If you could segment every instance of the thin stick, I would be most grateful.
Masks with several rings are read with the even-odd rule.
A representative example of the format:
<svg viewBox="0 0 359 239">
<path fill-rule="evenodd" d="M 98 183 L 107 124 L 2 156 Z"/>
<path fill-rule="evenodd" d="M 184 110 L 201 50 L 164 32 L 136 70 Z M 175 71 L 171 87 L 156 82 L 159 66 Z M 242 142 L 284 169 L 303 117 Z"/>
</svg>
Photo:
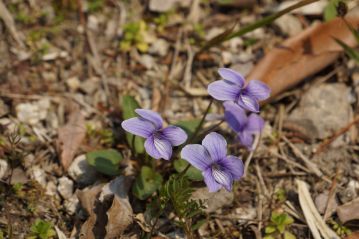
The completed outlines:
<svg viewBox="0 0 359 239">
<path fill-rule="evenodd" d="M 260 141 L 261 135 L 262 134 L 256 134 L 255 137 L 254 142 L 252 147 L 254 148 L 250 153 L 245 162 L 244 170 L 244 174 L 243 176 L 244 178 L 247 174 L 248 168 L 252 158 L 253 158 L 254 153 L 257 149 Z"/>
<path fill-rule="evenodd" d="M 359 115 L 357 115 L 352 122 L 351 122 L 346 126 L 342 128 L 335 133 L 331 137 L 320 144 L 317 150 L 314 154 L 315 155 L 317 155 L 323 152 L 326 148 L 327 147 L 340 136 L 346 132 L 354 125 L 358 123 L 359 123 Z"/>
</svg>

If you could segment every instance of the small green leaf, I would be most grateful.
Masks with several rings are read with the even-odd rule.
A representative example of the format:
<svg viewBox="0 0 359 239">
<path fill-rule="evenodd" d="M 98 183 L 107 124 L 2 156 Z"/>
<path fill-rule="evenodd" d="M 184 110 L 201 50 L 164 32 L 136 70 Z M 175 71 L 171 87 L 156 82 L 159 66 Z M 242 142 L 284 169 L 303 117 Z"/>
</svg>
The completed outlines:
<svg viewBox="0 0 359 239">
<path fill-rule="evenodd" d="M 284 239 L 296 239 L 296 236 L 293 234 L 287 231 L 285 231 L 284 234 Z"/>
<path fill-rule="evenodd" d="M 348 45 L 344 42 L 336 38 L 334 38 L 337 43 L 342 47 L 347 55 L 351 58 L 357 62 L 358 65 L 359 63 L 359 51 L 356 50 Z"/>
<path fill-rule="evenodd" d="M 37 219 L 30 229 L 32 234 L 38 238 L 43 239 L 47 239 L 56 235 L 55 231 L 53 230 L 53 226 L 51 222 L 49 222 L 39 219 Z"/>
<path fill-rule="evenodd" d="M 337 16 L 337 7 L 340 0 L 330 0 L 326 6 L 324 10 L 324 19 L 325 21 L 329 21 L 333 19 Z"/>
<path fill-rule="evenodd" d="M 121 153 L 113 149 L 109 149 L 107 150 L 100 150 L 87 153 L 86 156 L 87 162 L 92 166 L 98 171 L 104 174 L 111 176 L 119 175 L 120 172 L 119 165 L 123 158 Z"/>
<path fill-rule="evenodd" d="M 134 110 L 140 108 L 140 106 L 136 100 L 132 96 L 126 95 L 122 97 L 122 111 L 123 111 L 122 115 L 124 120 L 135 117 L 137 117 L 137 115 Z M 144 139 L 142 138 L 129 133 L 126 133 L 126 139 L 130 147 L 133 148 L 136 153 L 140 154 L 144 153 Z M 134 142 L 134 148 L 133 145 L 133 140 Z"/>
<path fill-rule="evenodd" d="M 294 221 L 294 219 L 288 215 L 286 213 L 285 215 L 285 220 L 283 222 L 284 225 L 289 225 L 293 223 Z"/>
<path fill-rule="evenodd" d="M 187 170 L 187 171 L 185 175 L 191 180 L 194 181 L 201 181 L 203 180 L 203 176 L 200 170 L 197 169 L 192 166 Z M 182 159 L 180 159 L 175 161 L 174 162 L 174 167 L 177 172 L 180 173 L 187 167 L 188 163 L 188 162 Z"/>
<path fill-rule="evenodd" d="M 152 170 L 150 167 L 144 166 L 143 166 L 140 173 L 136 179 L 132 189 L 133 194 L 140 200 L 144 200 L 153 194 L 156 190 L 160 188 L 161 185 L 163 180 L 161 175 Z"/>
<path fill-rule="evenodd" d="M 188 135 L 189 138 L 194 134 L 201 121 L 202 120 L 196 119 L 192 119 L 194 120 L 180 121 L 178 122 L 174 124 L 174 125 L 179 127 L 183 129 Z"/>
<path fill-rule="evenodd" d="M 266 234 L 270 234 L 276 231 L 276 228 L 273 226 L 268 226 L 265 228 L 265 232 Z"/>
<path fill-rule="evenodd" d="M 266 235 L 268 236 L 263 237 L 263 239 L 276 239 L 272 236 L 270 235 Z"/>
</svg>

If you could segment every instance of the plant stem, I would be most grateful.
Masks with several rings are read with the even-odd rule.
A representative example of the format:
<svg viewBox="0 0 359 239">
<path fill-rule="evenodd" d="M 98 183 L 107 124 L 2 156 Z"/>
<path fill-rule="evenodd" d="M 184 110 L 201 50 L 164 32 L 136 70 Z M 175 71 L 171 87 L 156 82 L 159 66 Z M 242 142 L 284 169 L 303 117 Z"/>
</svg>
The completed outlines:
<svg viewBox="0 0 359 239">
<path fill-rule="evenodd" d="M 191 136 L 184 145 L 189 144 L 196 138 L 204 123 L 205 119 L 209 112 L 210 108 L 212 105 L 214 100 L 213 99 L 212 97 L 210 101 L 210 102 L 206 109 L 205 113 L 203 115 L 200 122 L 192 136 Z"/>
</svg>

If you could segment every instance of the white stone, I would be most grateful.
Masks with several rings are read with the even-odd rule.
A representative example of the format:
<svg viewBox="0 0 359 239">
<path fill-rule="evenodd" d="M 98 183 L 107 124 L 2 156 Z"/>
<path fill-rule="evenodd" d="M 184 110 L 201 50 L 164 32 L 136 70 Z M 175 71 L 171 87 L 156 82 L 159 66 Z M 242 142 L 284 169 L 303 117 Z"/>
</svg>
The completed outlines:
<svg viewBox="0 0 359 239">
<path fill-rule="evenodd" d="M 290 14 L 288 14 L 279 18 L 274 22 L 281 30 L 283 32 L 289 35 L 290 36 L 294 36 L 301 32 L 303 29 L 302 25 L 299 19 L 296 17 Z"/>
<path fill-rule="evenodd" d="M 46 188 L 47 184 L 46 175 L 44 170 L 38 166 L 36 165 L 37 166 L 33 166 L 30 170 L 31 178 L 38 182 L 43 188 Z"/>
<path fill-rule="evenodd" d="M 76 157 L 73 162 L 70 166 L 68 170 L 68 173 L 72 179 L 73 179 L 82 186 L 86 186 L 91 184 L 95 182 L 96 180 L 97 175 L 97 171 L 91 166 L 87 163 L 85 155 L 81 155 L 77 157 Z"/>
<path fill-rule="evenodd" d="M 149 8 L 151 11 L 158 12 L 166 12 L 172 9 L 175 5 L 177 1 L 178 0 L 150 0 L 149 4 Z"/>
<path fill-rule="evenodd" d="M 79 201 L 76 195 L 75 194 L 70 197 L 70 198 L 65 201 L 64 205 L 66 210 L 68 214 L 73 215 L 76 211 L 76 209 L 79 203 Z"/>
<path fill-rule="evenodd" d="M 57 192 L 57 188 L 55 183 L 52 181 L 51 181 L 46 185 L 46 189 L 45 194 L 49 196 L 56 196 Z"/>
<path fill-rule="evenodd" d="M 17 118 L 22 122 L 34 125 L 38 123 L 42 120 L 46 119 L 50 105 L 50 100 L 46 98 L 30 103 L 25 103 L 19 104 L 16 106 Z"/>
<path fill-rule="evenodd" d="M 158 54 L 160 56 L 164 56 L 168 53 L 169 45 L 167 41 L 163 39 L 156 39 L 158 40 L 154 41 L 149 49 L 149 53 L 154 54 Z"/>
<path fill-rule="evenodd" d="M 0 159 L 0 179 L 2 179 L 6 174 L 6 172 L 8 168 L 8 162 L 6 160 Z"/>
<path fill-rule="evenodd" d="M 69 199 L 73 194 L 73 192 L 74 184 L 72 180 L 65 176 L 64 176 L 60 178 L 59 178 L 58 182 L 59 182 L 57 189 L 60 195 L 65 199 Z"/>
</svg>

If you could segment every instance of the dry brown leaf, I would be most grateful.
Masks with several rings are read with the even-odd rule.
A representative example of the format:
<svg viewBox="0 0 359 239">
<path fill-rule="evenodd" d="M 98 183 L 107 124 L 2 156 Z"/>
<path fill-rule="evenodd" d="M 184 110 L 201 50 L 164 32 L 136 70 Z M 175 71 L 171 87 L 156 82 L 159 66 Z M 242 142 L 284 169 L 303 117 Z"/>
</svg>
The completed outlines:
<svg viewBox="0 0 359 239">
<path fill-rule="evenodd" d="M 334 37 L 353 47 L 356 45 L 355 38 L 342 19 L 337 18 L 329 22 L 315 24 L 298 35 L 287 40 L 280 46 L 270 51 L 252 70 L 248 76 L 248 79 L 258 79 L 268 84 L 272 90 L 272 97 L 295 85 L 305 78 L 319 71 L 334 61 L 343 50 L 336 42 L 333 38 Z M 356 28 L 359 24 L 359 9 L 354 9 L 346 19 L 351 24 Z"/>
<path fill-rule="evenodd" d="M 359 220 L 359 198 L 357 198 L 352 201 L 342 205 L 337 208 L 337 213 L 339 218 L 342 223 L 344 223 L 351 220 Z"/>
<path fill-rule="evenodd" d="M 130 183 L 128 179 L 122 176 L 116 178 L 109 183 L 104 186 L 103 191 L 104 194 L 109 194 L 114 195 L 114 198 L 112 204 L 107 213 L 108 222 L 106 226 L 106 235 L 105 239 L 112 239 L 117 238 L 122 235 L 125 230 L 133 221 L 133 211 L 128 198 L 127 191 L 128 193 Z"/>
<path fill-rule="evenodd" d="M 94 213 L 94 208 L 95 202 L 102 189 L 103 185 L 104 184 L 101 185 L 97 185 L 93 187 L 84 189 L 84 190 L 78 192 L 77 195 L 82 206 L 87 212 L 89 215 L 88 219 L 86 221 L 82 226 L 80 232 L 80 238 L 92 239 L 96 239 L 94 234 L 93 229 L 96 223 L 97 217 L 96 213 Z"/>
<path fill-rule="evenodd" d="M 58 147 L 61 153 L 60 157 L 60 161 L 65 170 L 69 167 L 74 158 L 75 154 L 82 142 L 86 135 L 85 120 L 83 114 L 79 111 L 73 111 L 70 115 L 68 123 L 59 129 L 58 132 L 59 137 L 58 142 Z"/>
<path fill-rule="evenodd" d="M 130 205 L 127 193 L 129 189 L 130 183 L 128 178 L 121 176 L 104 185 L 100 185 L 81 191 L 77 194 L 81 204 L 85 208 L 89 215 L 89 217 L 83 225 L 82 225 L 80 233 L 80 238 L 87 238 L 91 239 L 98 238 L 112 239 L 120 237 L 128 226 L 133 223 L 133 213 L 131 205 Z"/>
<path fill-rule="evenodd" d="M 359 232 L 352 232 L 351 234 L 344 238 L 345 239 L 359 239 Z"/>
</svg>

